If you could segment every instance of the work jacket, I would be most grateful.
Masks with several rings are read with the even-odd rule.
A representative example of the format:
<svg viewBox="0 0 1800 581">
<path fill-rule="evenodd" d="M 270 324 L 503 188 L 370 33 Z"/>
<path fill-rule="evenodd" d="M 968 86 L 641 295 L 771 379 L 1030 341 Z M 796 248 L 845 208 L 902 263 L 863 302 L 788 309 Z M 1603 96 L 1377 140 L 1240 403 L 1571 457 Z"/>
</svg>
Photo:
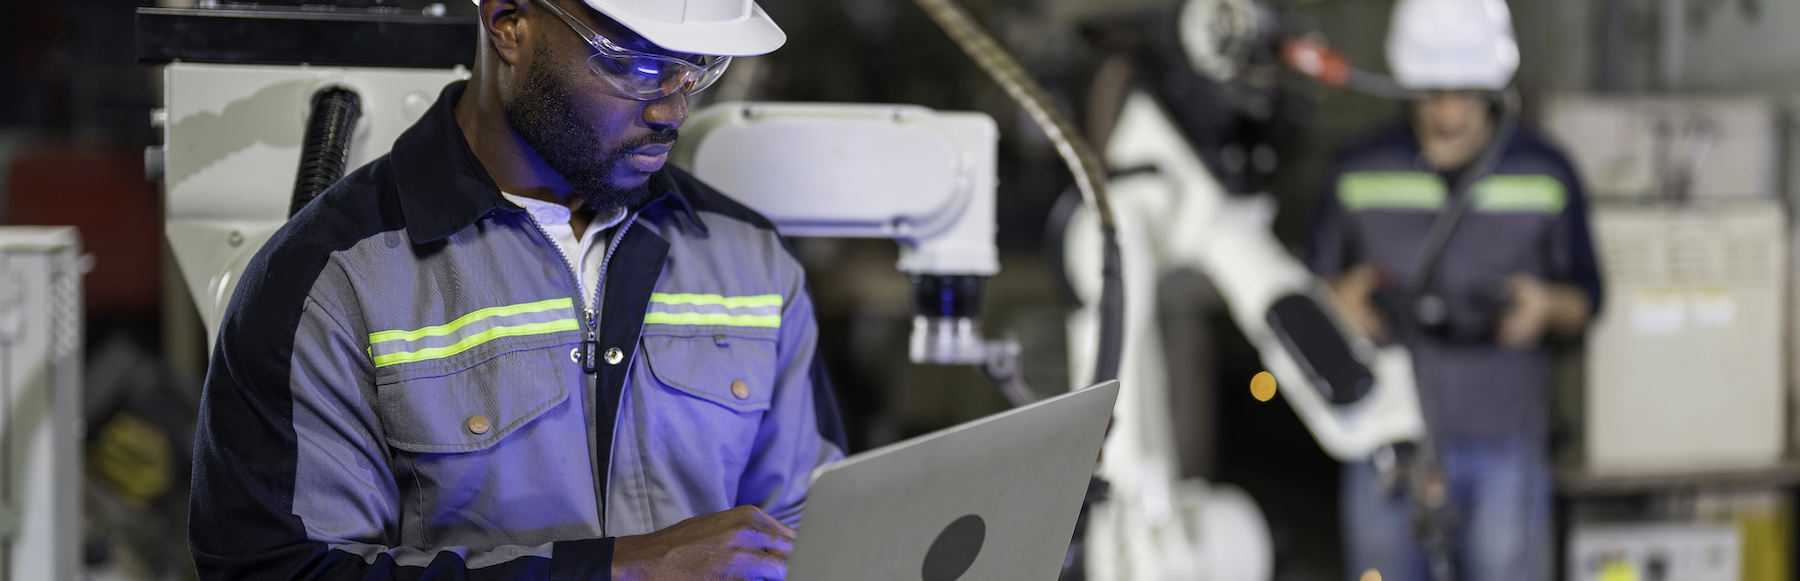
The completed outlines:
<svg viewBox="0 0 1800 581">
<path fill-rule="evenodd" d="M 1530 128 L 1522 127 L 1505 146 L 1493 170 L 1469 189 L 1474 198 L 1445 244 L 1428 290 L 1446 298 L 1450 318 L 1497 318 L 1500 314 L 1469 307 L 1473 296 L 1490 302 L 1489 310 L 1508 301 L 1507 277 L 1518 274 L 1581 288 L 1596 315 L 1601 305 L 1601 279 L 1590 237 L 1587 200 L 1572 162 L 1555 146 Z M 1449 177 L 1429 168 L 1411 126 L 1401 126 L 1346 150 L 1329 171 L 1310 237 L 1309 264 L 1318 275 L 1335 276 L 1352 267 L 1367 264 L 1385 268 L 1388 289 L 1410 289 L 1415 269 L 1438 218 L 1451 199 Z M 1521 437 L 1541 444 L 1549 430 L 1550 355 L 1544 346 L 1521 349 L 1505 348 L 1492 338 L 1472 342 L 1448 340 L 1433 333 L 1422 333 L 1413 347 L 1419 388 L 1430 390 L 1435 436 L 1448 441 L 1491 441 Z M 1387 341 L 1399 341 L 1398 333 L 1389 333 Z"/>
<path fill-rule="evenodd" d="M 843 432 L 816 353 L 817 330 L 801 267 L 768 221 L 675 168 L 652 176 L 653 198 L 613 230 L 596 295 L 584 302 L 572 265 L 526 211 L 506 200 L 469 149 L 452 113 L 465 85 L 458 82 L 381 158 L 347 176 L 289 221 L 249 263 L 221 325 L 206 382 L 196 436 L 190 538 L 197 569 L 204 579 L 390 579 L 433 574 L 472 579 L 607 579 L 614 537 L 650 533 L 697 515 L 755 504 L 789 525 L 798 523 L 813 469 L 843 456 Z"/>
</svg>

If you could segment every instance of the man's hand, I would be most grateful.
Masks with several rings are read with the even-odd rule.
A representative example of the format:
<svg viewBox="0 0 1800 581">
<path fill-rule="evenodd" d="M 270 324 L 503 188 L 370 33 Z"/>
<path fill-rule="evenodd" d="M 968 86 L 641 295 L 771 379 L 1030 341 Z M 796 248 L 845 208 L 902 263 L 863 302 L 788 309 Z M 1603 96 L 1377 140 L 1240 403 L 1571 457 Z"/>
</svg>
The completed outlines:
<svg viewBox="0 0 1800 581">
<path fill-rule="evenodd" d="M 1530 275 L 1516 274 L 1507 279 L 1510 303 L 1499 324 L 1497 335 L 1498 342 L 1504 347 L 1518 349 L 1535 346 L 1542 338 L 1547 327 L 1551 300 L 1544 284 Z"/>
<path fill-rule="evenodd" d="M 696 516 L 659 531 L 645 535 L 620 537 L 615 540 L 611 578 L 621 581 L 731 581 L 784 580 L 788 558 L 796 532 L 755 506 L 741 506 L 727 511 Z"/>
<path fill-rule="evenodd" d="M 1570 337 L 1580 334 L 1590 318 L 1590 307 L 1586 294 L 1578 288 L 1566 284 L 1548 283 L 1526 274 L 1514 274 L 1506 280 L 1510 293 L 1510 304 L 1500 321 L 1496 338 L 1502 346 L 1515 349 L 1534 347 L 1548 334 Z"/>
<path fill-rule="evenodd" d="M 1386 276 L 1381 268 L 1373 265 L 1364 264 L 1353 267 L 1327 282 L 1328 286 L 1337 299 L 1344 314 L 1372 339 L 1378 340 L 1384 336 L 1387 330 L 1387 323 L 1372 301 L 1373 292 L 1385 285 Z"/>
</svg>

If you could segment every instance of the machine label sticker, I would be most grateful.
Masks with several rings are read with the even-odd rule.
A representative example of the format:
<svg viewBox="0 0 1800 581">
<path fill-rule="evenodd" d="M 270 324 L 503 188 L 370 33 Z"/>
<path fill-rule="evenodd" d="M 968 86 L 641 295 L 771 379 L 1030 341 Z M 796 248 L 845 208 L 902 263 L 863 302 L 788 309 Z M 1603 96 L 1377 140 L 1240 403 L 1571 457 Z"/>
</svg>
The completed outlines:
<svg viewBox="0 0 1800 581">
<path fill-rule="evenodd" d="M 1738 307 L 1733 291 L 1728 288 L 1699 288 L 1692 293 L 1690 301 L 1692 319 L 1696 327 L 1729 327 L 1735 324 L 1738 318 Z"/>
<path fill-rule="evenodd" d="M 1661 336 L 1679 333 L 1687 327 L 1687 307 L 1685 294 L 1680 289 L 1668 288 L 1645 288 L 1636 290 L 1631 294 L 1630 311 L 1633 332 L 1641 336 Z"/>
<path fill-rule="evenodd" d="M 467 314 L 449 323 L 408 331 L 384 331 L 371 334 L 369 352 L 376 368 L 405 363 L 444 358 L 463 352 L 490 341 L 504 337 L 538 335 L 579 330 L 580 322 L 575 316 L 572 297 L 521 304 L 487 308 Z"/>
</svg>

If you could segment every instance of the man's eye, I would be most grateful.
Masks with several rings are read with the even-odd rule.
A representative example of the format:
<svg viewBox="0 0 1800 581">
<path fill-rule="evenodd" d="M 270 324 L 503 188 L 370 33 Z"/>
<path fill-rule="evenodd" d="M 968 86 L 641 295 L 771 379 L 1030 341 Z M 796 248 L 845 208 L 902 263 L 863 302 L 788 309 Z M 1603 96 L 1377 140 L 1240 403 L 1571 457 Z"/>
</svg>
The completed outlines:
<svg viewBox="0 0 1800 581">
<path fill-rule="evenodd" d="M 656 77 L 661 76 L 662 64 L 653 60 L 647 59 L 632 59 L 623 65 L 629 67 L 628 72 L 632 74 L 648 77 Z"/>
<path fill-rule="evenodd" d="M 629 59 L 615 58 L 599 58 L 595 60 L 604 71 L 613 74 L 624 74 L 635 69 Z"/>
</svg>

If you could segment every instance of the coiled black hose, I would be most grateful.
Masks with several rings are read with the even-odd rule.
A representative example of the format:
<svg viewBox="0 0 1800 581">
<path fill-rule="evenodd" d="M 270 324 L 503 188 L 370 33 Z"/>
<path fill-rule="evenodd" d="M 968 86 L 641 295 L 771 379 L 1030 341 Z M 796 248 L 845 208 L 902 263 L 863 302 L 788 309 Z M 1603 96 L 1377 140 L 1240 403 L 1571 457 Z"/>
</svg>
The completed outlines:
<svg viewBox="0 0 1800 581">
<path fill-rule="evenodd" d="M 317 91 L 313 96 L 311 112 L 306 128 L 298 171 L 288 217 L 296 214 L 344 175 L 355 127 L 361 115 L 360 98 L 357 93 L 346 88 L 334 86 Z"/>
</svg>

